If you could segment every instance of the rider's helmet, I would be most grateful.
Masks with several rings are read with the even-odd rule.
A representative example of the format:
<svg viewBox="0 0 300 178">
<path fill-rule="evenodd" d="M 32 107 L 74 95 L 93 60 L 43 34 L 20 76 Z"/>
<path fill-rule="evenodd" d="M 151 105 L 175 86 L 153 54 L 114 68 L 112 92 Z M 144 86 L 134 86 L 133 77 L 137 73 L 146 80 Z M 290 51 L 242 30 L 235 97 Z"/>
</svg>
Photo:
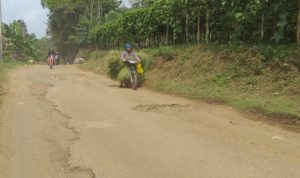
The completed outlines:
<svg viewBox="0 0 300 178">
<path fill-rule="evenodd" d="M 125 48 L 127 52 L 131 52 L 132 47 L 131 44 L 127 43 L 125 46 Z"/>
</svg>

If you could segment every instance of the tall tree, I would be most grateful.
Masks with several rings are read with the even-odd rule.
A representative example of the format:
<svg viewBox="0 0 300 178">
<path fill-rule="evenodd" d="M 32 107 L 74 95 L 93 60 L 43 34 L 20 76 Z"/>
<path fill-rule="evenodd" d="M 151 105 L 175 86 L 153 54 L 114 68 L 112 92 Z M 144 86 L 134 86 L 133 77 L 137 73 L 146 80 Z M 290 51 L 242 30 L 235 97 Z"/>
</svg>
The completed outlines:
<svg viewBox="0 0 300 178">
<path fill-rule="evenodd" d="M 298 0 L 298 18 L 297 33 L 297 44 L 300 45 L 300 0 Z"/>
<path fill-rule="evenodd" d="M 120 2 L 117 0 L 82 0 L 78 1 L 70 0 L 62 0 L 58 1 L 54 0 L 41 0 L 42 5 L 50 10 L 50 14 L 48 23 L 49 29 L 49 34 L 52 38 L 57 49 L 63 57 L 68 57 L 72 58 L 76 54 L 79 47 L 87 46 L 89 41 L 88 33 L 93 27 L 98 26 L 104 23 L 103 20 L 106 14 L 115 9 L 119 6 Z"/>
<path fill-rule="evenodd" d="M 206 35 L 205 40 L 206 38 L 206 44 L 209 44 L 210 38 L 209 40 L 210 30 L 210 12 L 208 8 L 206 10 Z"/>
<path fill-rule="evenodd" d="M 201 33 L 200 35 L 201 31 L 200 33 L 201 19 L 201 7 L 199 4 L 199 6 L 198 9 L 199 7 L 197 18 L 197 37 L 196 35 L 197 44 L 200 45 L 200 37 Z"/>
</svg>

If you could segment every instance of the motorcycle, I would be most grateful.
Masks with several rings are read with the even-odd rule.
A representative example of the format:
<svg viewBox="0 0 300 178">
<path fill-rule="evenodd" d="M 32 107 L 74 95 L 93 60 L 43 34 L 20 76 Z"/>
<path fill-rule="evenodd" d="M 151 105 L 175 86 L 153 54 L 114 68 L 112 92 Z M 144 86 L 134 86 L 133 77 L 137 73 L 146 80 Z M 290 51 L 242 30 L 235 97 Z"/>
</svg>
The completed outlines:
<svg viewBox="0 0 300 178">
<path fill-rule="evenodd" d="M 132 89 L 136 90 L 138 85 L 138 76 L 136 68 L 137 61 L 135 60 L 128 59 L 127 61 L 128 63 L 127 62 L 130 71 L 131 77 L 130 75 L 130 80 Z"/>
</svg>

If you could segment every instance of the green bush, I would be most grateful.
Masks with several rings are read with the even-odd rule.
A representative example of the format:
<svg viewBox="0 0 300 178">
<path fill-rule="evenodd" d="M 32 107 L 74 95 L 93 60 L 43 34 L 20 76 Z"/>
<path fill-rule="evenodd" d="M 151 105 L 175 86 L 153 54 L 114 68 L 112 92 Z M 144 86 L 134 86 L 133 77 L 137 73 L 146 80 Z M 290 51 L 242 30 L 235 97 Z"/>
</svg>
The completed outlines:
<svg viewBox="0 0 300 178">
<path fill-rule="evenodd" d="M 162 58 L 166 60 L 169 61 L 175 58 L 177 54 L 175 49 L 171 47 L 167 46 L 162 46 L 164 47 L 160 47 L 157 51 L 155 55 L 155 56 L 159 56 L 164 57 Z"/>
<path fill-rule="evenodd" d="M 290 46 L 284 45 L 274 46 L 266 45 L 262 45 L 260 46 L 256 46 L 253 48 L 255 51 L 263 56 L 262 58 L 262 62 L 268 63 L 280 68 L 280 69 L 284 69 L 287 64 L 290 63 L 293 65 L 294 65 L 299 68 L 300 66 L 297 66 L 300 64 L 299 60 L 300 59 L 296 60 L 298 55 L 298 58 L 300 54 L 300 51 L 298 47 L 294 45 L 293 46 L 289 45 Z"/>
<path fill-rule="evenodd" d="M 153 55 L 152 57 L 149 55 L 148 55 L 144 52 L 138 52 L 138 56 L 139 56 L 141 60 L 141 64 L 143 68 L 144 71 L 148 71 L 152 68 L 153 60 L 151 58 L 153 58 Z"/>
<path fill-rule="evenodd" d="M 217 85 L 222 87 L 223 86 L 227 85 L 229 81 L 229 77 L 228 74 L 224 73 L 226 74 L 218 74 L 212 79 L 214 83 L 218 84 Z"/>
</svg>

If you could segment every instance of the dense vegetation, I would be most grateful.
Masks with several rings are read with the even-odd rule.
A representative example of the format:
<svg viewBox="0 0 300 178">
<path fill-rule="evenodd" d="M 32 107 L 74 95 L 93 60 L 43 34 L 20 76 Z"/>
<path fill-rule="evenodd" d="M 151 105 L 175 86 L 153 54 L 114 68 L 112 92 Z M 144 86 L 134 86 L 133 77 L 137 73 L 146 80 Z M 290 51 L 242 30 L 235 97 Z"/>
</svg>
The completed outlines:
<svg viewBox="0 0 300 178">
<path fill-rule="evenodd" d="M 31 59 L 35 60 L 40 58 L 38 57 L 41 56 L 41 53 L 38 41 L 34 34 L 30 34 L 27 32 L 27 28 L 25 22 L 22 20 L 15 20 L 15 21 L 8 25 L 7 24 L 3 24 L 3 39 L 4 43 L 3 47 L 4 55 L 5 58 L 10 59 L 14 61 L 26 61 Z"/>
<path fill-rule="evenodd" d="M 80 0 L 76 1 L 70 0 L 62 0 L 58 1 L 54 0 L 42 0 L 42 5 L 50 10 L 50 14 L 48 22 L 48 29 L 49 27 L 48 35 L 51 36 L 55 47 L 60 53 L 61 57 L 71 57 L 75 56 L 79 48 L 88 47 L 91 45 L 88 39 L 89 33 L 94 27 L 104 23 L 104 19 L 106 14 L 113 10 L 117 9 L 119 5 L 119 2 L 115 0 Z"/>
<path fill-rule="evenodd" d="M 155 1 L 145 1 L 142 6 L 120 14 L 114 19 L 92 29 L 89 36 L 92 43 L 106 47 L 118 46 L 126 41 L 132 41 L 143 47 L 154 46 L 162 44 L 204 43 L 216 42 L 220 43 L 235 42 L 258 43 L 269 43 L 273 42 L 282 43 L 295 43 L 297 30 L 298 1 L 286 0 L 277 1 L 259 0 L 247 0 L 243 1 L 237 0 L 222 0 L 218 1 L 206 0 L 157 0 Z"/>
<path fill-rule="evenodd" d="M 261 43 L 265 43 L 269 44 L 273 43 L 282 44 L 300 43 L 300 31 L 299 22 L 300 18 L 299 7 L 300 1 L 296 0 L 226 0 L 149 0 L 136 1 L 132 9 L 127 9 L 124 7 L 119 7 L 119 1 L 115 0 L 82 0 L 78 1 L 64 0 L 59 2 L 52 0 L 42 0 L 43 5 L 49 8 L 51 13 L 49 22 L 50 32 L 58 47 L 63 48 L 67 47 L 69 53 L 75 49 L 81 47 L 110 48 L 122 46 L 126 42 L 131 42 L 141 47 L 157 46 L 158 45 L 207 43 L 221 43 L 238 42 L 256 44 Z M 67 49 L 64 54 L 68 53 Z"/>
</svg>

